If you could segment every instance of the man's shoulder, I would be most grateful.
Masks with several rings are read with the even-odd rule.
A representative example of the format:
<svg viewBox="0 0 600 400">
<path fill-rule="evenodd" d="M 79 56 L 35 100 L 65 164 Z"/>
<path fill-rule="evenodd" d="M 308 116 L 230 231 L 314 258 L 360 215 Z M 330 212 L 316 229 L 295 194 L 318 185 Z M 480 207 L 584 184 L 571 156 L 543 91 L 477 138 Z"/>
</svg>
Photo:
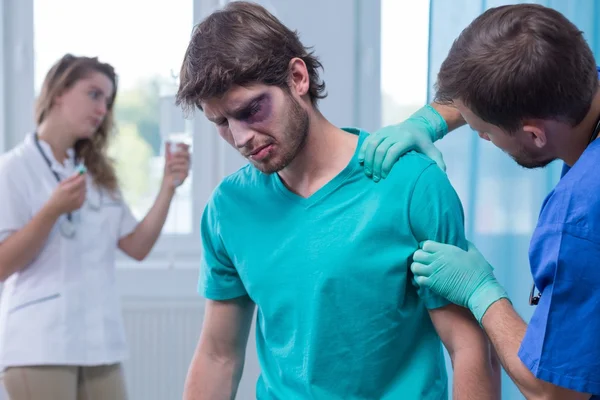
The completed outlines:
<svg viewBox="0 0 600 400">
<path fill-rule="evenodd" d="M 425 155 L 414 151 L 409 151 L 401 156 L 394 164 L 389 175 L 389 179 L 395 179 L 406 178 L 407 175 L 410 176 L 418 177 L 426 168 L 435 163 L 435 162 Z M 358 146 L 362 146 L 364 141 L 371 133 L 359 128 L 342 128 L 347 132 L 355 134 L 359 137 Z"/>
<path fill-rule="evenodd" d="M 577 162 L 571 168 L 563 167 L 563 175 L 551 193 L 546 200 L 547 205 L 555 206 L 562 201 L 567 201 L 573 204 L 577 203 L 590 208 L 594 208 L 600 204 L 600 174 L 593 173 L 596 167 L 597 160 L 600 155 L 600 142 L 594 142 L 583 154 Z"/>
<path fill-rule="evenodd" d="M 362 175 L 360 179 L 363 189 L 373 193 L 375 197 L 390 199 L 384 203 L 386 207 L 397 208 L 404 208 L 415 202 L 420 203 L 429 203 L 432 199 L 446 198 L 446 196 L 454 196 L 453 188 L 447 176 L 434 161 L 423 155 L 415 152 L 411 152 L 404 155 L 395 163 L 387 176 L 377 182 L 365 176 L 363 168 L 358 168 L 356 173 Z"/>
<path fill-rule="evenodd" d="M 445 179 L 445 174 L 435 163 L 435 162 L 423 154 L 412 151 L 402 156 L 395 164 L 386 179 L 389 179 L 393 181 L 408 183 L 409 182 L 416 183 L 426 171 L 435 179 Z"/>
<path fill-rule="evenodd" d="M 243 202 L 245 198 L 255 195 L 257 191 L 266 188 L 271 178 L 258 170 L 250 164 L 246 164 L 235 172 L 223 178 L 221 182 L 214 189 L 209 200 L 209 204 L 213 207 L 221 206 L 230 201 Z"/>
<path fill-rule="evenodd" d="M 225 176 L 217 187 L 224 191 L 231 190 L 247 189 L 249 188 L 260 187 L 264 185 L 269 175 L 264 174 L 248 163 L 241 167 L 235 172 Z"/>
<path fill-rule="evenodd" d="M 588 160 L 581 160 L 585 162 L 571 168 L 560 180 L 543 202 L 538 222 L 538 227 L 551 225 L 558 226 L 567 226 L 571 229 L 586 237 L 594 236 L 594 241 L 600 242 L 600 218 L 600 174 L 590 173 L 595 166 L 591 163 L 584 165 Z"/>
<path fill-rule="evenodd" d="M 423 209 L 422 216 L 428 218 L 433 218 L 432 212 L 444 210 L 456 211 L 458 215 L 462 215 L 462 206 L 460 198 L 446 173 L 431 159 L 419 153 L 410 152 L 401 157 L 393 167 L 388 176 L 382 181 L 389 181 L 388 196 L 395 198 L 397 204 L 409 205 L 412 210 Z"/>
</svg>

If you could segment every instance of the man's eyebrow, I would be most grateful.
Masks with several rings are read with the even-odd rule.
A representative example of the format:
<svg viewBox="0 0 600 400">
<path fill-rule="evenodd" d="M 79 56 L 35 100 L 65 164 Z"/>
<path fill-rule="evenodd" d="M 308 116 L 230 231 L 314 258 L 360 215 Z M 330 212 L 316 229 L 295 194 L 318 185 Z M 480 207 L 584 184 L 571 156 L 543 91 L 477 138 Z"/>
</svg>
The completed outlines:
<svg viewBox="0 0 600 400">
<path fill-rule="evenodd" d="M 261 93 L 235 107 L 229 110 L 226 114 L 237 118 L 247 112 L 250 107 L 259 102 L 265 99 L 269 95 L 266 93 Z M 212 117 L 205 114 L 205 116 L 210 122 L 217 123 L 223 119 L 223 116 L 216 116 Z"/>
</svg>

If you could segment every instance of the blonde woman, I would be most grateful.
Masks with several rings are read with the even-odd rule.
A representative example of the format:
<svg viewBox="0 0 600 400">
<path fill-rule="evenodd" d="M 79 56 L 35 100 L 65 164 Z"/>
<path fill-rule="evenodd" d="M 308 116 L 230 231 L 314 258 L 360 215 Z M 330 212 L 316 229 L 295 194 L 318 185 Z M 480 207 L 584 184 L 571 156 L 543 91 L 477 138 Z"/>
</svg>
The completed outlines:
<svg viewBox="0 0 600 400">
<path fill-rule="evenodd" d="M 4 383 L 11 400 L 127 399 L 121 363 L 126 357 L 127 349 L 115 278 L 115 259 L 118 248 L 136 260 L 143 260 L 153 247 L 163 227 L 176 187 L 188 177 L 189 153 L 185 145 L 167 160 L 160 192 L 147 215 L 139 223 L 122 199 L 114 169 L 106 155 L 113 124 L 113 107 L 117 91 L 117 77 L 112 67 L 93 58 L 65 55 L 48 72 L 36 105 L 37 130 L 26 137 L 24 142 L 0 158 L 0 279 L 4 284 L 0 308 L 0 366 L 4 371 Z"/>
</svg>

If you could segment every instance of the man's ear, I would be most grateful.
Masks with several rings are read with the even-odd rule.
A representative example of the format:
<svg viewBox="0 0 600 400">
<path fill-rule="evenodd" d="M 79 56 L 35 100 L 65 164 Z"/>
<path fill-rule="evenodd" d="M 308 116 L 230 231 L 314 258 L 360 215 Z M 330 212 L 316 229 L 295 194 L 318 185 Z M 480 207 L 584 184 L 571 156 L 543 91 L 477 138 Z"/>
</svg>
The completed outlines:
<svg viewBox="0 0 600 400">
<path fill-rule="evenodd" d="M 525 134 L 529 135 L 533 142 L 535 146 L 539 148 L 543 148 L 547 143 L 547 137 L 545 128 L 543 124 L 538 121 L 526 121 L 521 129 L 525 132 Z"/>
<path fill-rule="evenodd" d="M 289 84 L 291 91 L 301 97 L 307 94 L 309 90 L 310 79 L 308 71 L 306 65 L 302 59 L 298 58 L 294 58 L 289 62 L 290 80 Z"/>
</svg>

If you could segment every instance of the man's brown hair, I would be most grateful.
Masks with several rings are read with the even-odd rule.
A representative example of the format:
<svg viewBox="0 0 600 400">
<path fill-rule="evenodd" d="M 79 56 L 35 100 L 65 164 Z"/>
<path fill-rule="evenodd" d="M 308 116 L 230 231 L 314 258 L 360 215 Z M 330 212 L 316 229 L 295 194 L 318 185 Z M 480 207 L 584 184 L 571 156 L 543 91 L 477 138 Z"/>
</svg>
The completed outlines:
<svg viewBox="0 0 600 400">
<path fill-rule="evenodd" d="M 443 104 L 450 104 L 456 100 L 460 101 L 480 118 L 509 132 L 514 132 L 521 128 L 524 119 L 528 118 L 557 120 L 575 126 L 581 122 L 589 110 L 594 95 L 598 88 L 598 74 L 594 57 L 580 30 L 558 11 L 535 4 L 520 4 L 492 8 L 475 19 L 460 35 L 454 43 L 438 74 L 436 101 Z"/>
<path fill-rule="evenodd" d="M 180 82 L 176 102 L 188 110 L 199 107 L 201 101 L 222 95 L 235 85 L 243 86 L 248 84 L 257 83 L 279 87 L 289 91 L 289 63 L 294 58 L 301 58 L 306 65 L 310 78 L 309 96 L 313 105 L 320 99 L 325 97 L 325 84 L 319 78 L 318 70 L 322 65 L 314 54 L 300 42 L 297 32 L 288 29 L 274 16 L 261 6 L 250 2 L 240 1 L 227 4 L 223 9 L 213 13 L 196 26 L 186 52 L 180 73 Z"/>
</svg>

